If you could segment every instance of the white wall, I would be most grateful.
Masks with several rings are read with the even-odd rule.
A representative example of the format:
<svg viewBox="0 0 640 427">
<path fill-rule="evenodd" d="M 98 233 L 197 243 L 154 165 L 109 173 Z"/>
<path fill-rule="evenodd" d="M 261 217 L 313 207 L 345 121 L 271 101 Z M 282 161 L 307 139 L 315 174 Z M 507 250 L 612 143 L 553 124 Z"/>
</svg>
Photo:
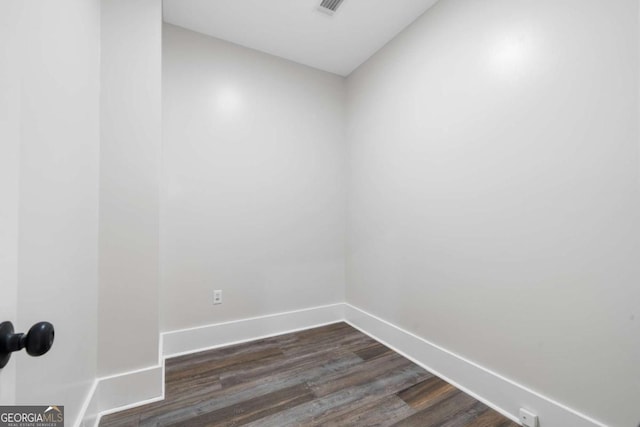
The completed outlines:
<svg viewBox="0 0 640 427">
<path fill-rule="evenodd" d="M 636 426 L 640 418 L 637 399 L 640 394 L 640 286 L 640 215 L 638 123 L 638 1 L 546 0 L 536 2 L 505 0 L 443 0 L 348 78 L 349 205 L 348 302 L 612 426 Z"/>
<path fill-rule="evenodd" d="M 14 354 L 8 367 L 16 376 L 14 397 L 2 393 L 2 403 L 34 404 L 53 403 L 65 405 L 67 419 L 73 421 L 77 415 L 96 373 L 97 227 L 98 220 L 99 68 L 99 2 L 83 0 L 62 0 L 54 2 L 40 1 L 3 2 L 0 14 L 11 22 L 2 22 L 3 41 L 10 40 L 9 63 L 2 71 L 2 115 L 5 119 L 0 131 L 2 190 L 2 269 L 3 317 L 7 308 L 18 332 L 25 332 L 37 321 L 50 320 L 56 328 L 55 342 L 51 352 L 40 358 L 29 357 L 25 352 Z M 5 290 L 11 296 L 4 301 Z"/>
<path fill-rule="evenodd" d="M 2 293 L 0 300 L 1 321 L 11 321 L 15 324 L 17 317 L 18 236 L 18 229 L 20 126 L 20 34 L 18 25 L 23 5 L 20 0 L 4 2 L 0 8 L 0 95 L 0 157 L 0 228 L 0 289 Z M 15 403 L 15 363 L 10 363 L 0 371 L 0 404 L 8 405 Z"/>
<path fill-rule="evenodd" d="M 161 0 L 102 0 L 101 93 L 100 210 L 100 282 L 99 305 L 99 348 L 98 367 L 100 375 L 114 374 L 158 364 L 159 226 L 159 196 L 161 133 Z"/>
<path fill-rule="evenodd" d="M 162 222 L 162 330 L 170 330 L 339 302 L 344 298 L 344 238 L 345 222 L 344 175 L 344 82 L 342 78 L 165 24 L 163 61 L 163 172 L 165 189 Z M 223 305 L 212 306 L 213 289 L 223 289 Z"/>
<path fill-rule="evenodd" d="M 22 333 L 37 321 L 48 320 L 56 326 L 56 339 L 52 351 L 40 358 L 30 358 L 23 352 L 14 355 L 9 365 L 0 372 L 0 404 L 34 404 L 53 403 L 65 405 L 67 422 L 74 423 L 97 375 L 99 214 L 101 219 L 100 308 L 101 374 L 157 364 L 158 352 L 158 296 L 159 172 L 161 116 L 161 4 L 159 0 L 105 0 L 101 5 L 99 1 L 63 0 L 54 2 L 36 1 L 8 1 L 0 7 L 0 148 L 0 267 L 2 320 L 11 320 Z"/>
</svg>

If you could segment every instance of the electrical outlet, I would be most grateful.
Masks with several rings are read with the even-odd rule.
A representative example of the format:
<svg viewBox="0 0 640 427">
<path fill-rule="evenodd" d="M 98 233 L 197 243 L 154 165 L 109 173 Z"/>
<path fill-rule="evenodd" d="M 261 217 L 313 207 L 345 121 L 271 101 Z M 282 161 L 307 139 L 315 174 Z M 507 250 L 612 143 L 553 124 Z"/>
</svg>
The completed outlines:
<svg viewBox="0 0 640 427">
<path fill-rule="evenodd" d="M 521 422 L 523 427 L 538 427 L 539 425 L 538 420 L 538 416 L 531 412 L 531 411 L 524 409 L 520 409 L 519 416 Z"/>
<path fill-rule="evenodd" d="M 213 296 L 213 304 L 216 305 L 222 304 L 222 290 L 215 290 Z"/>
</svg>

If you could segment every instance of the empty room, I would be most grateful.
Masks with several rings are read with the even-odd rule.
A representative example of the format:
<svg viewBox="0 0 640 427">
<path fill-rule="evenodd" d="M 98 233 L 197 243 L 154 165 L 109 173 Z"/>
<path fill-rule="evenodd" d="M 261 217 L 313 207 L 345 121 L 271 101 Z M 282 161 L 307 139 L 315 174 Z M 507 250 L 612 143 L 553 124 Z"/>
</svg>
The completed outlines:
<svg viewBox="0 0 640 427">
<path fill-rule="evenodd" d="M 0 0 L 0 427 L 312 426 L 483 427 L 640 427 L 640 0 Z"/>
</svg>

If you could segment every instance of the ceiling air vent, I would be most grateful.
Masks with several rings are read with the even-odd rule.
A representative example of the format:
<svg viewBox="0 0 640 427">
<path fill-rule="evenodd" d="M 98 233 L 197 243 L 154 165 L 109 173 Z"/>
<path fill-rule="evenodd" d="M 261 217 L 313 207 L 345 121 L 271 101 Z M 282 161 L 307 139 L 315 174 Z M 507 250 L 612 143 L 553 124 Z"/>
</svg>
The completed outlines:
<svg viewBox="0 0 640 427">
<path fill-rule="evenodd" d="M 345 0 L 322 0 L 322 1 L 319 7 L 319 10 L 326 13 L 330 15 L 333 15 L 343 2 Z"/>
</svg>

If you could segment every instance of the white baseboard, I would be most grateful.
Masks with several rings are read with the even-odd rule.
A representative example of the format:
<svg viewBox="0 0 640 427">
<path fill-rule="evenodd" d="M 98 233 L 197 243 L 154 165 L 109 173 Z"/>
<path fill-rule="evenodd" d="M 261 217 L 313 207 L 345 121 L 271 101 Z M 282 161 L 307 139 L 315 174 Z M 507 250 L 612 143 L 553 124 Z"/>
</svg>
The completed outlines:
<svg viewBox="0 0 640 427">
<path fill-rule="evenodd" d="M 99 413 L 102 415 L 125 409 L 130 405 L 138 406 L 142 403 L 148 403 L 159 400 L 164 399 L 164 366 L 157 366 L 100 379 L 98 383 L 98 403 Z"/>
<path fill-rule="evenodd" d="M 494 372 L 413 334 L 378 317 L 349 304 L 345 304 L 345 321 L 357 329 L 402 355 L 511 419 L 518 422 L 519 408 L 526 408 L 539 415 L 540 425 L 546 427 L 606 427 L 606 425 L 564 405 L 527 388 Z"/>
<path fill-rule="evenodd" d="M 181 355 L 254 340 L 276 335 L 307 329 L 344 320 L 343 303 L 329 305 L 233 321 L 193 328 L 163 333 L 163 345 L 162 352 L 164 357 L 173 357 Z"/>
<path fill-rule="evenodd" d="M 96 380 L 85 403 L 75 427 L 97 427 L 102 416 L 164 399 L 164 365 L 152 367 L 101 378 Z"/>
<path fill-rule="evenodd" d="M 607 427 L 606 425 L 525 387 L 460 356 L 350 304 L 336 304 L 221 323 L 194 328 L 162 333 L 160 341 L 160 358 L 162 365 L 98 379 L 86 401 L 75 427 L 97 427 L 101 416 L 164 399 L 164 360 L 168 358 L 317 327 L 338 322 L 344 321 L 460 389 L 517 422 L 519 408 L 526 408 L 538 414 L 542 427 Z"/>
<path fill-rule="evenodd" d="M 160 358 L 162 365 L 153 366 L 148 368 L 97 379 L 88 396 L 75 427 L 97 427 L 102 416 L 150 403 L 164 399 L 164 360 L 168 358 L 279 335 L 344 321 L 343 303 L 329 305 L 268 315 L 193 328 L 162 333 L 160 341 Z"/>
<path fill-rule="evenodd" d="M 74 427 L 92 427 L 95 423 L 97 426 L 98 412 L 98 396 L 96 392 L 98 384 L 97 378 L 93 383 L 88 393 L 84 403 L 81 409 L 77 419 L 74 423 Z"/>
</svg>

